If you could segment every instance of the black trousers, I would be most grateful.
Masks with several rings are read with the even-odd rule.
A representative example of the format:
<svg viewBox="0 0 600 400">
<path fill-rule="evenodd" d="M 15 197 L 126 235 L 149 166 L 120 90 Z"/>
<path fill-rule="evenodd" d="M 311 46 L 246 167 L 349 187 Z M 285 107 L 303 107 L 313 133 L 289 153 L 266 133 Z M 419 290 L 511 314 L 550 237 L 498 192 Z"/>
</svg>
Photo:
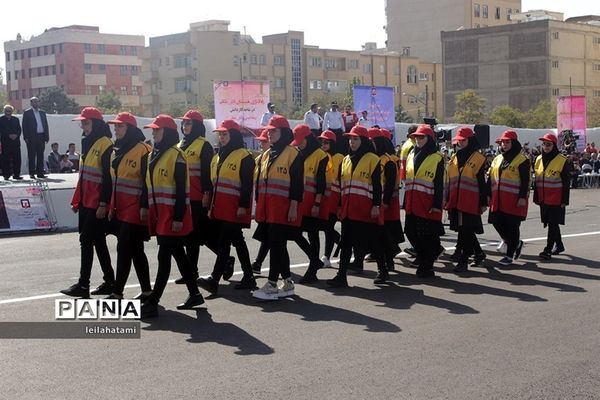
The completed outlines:
<svg viewBox="0 0 600 400">
<path fill-rule="evenodd" d="M 545 250 L 550 253 L 556 244 L 557 247 L 564 247 L 563 243 L 559 224 L 548 224 L 547 244 Z"/>
<path fill-rule="evenodd" d="M 520 239 L 520 221 L 504 220 L 500 220 L 492 224 L 500 236 L 507 246 L 507 251 L 506 255 L 513 259 L 515 250 L 519 243 Z"/>
<path fill-rule="evenodd" d="M 309 268 L 317 269 L 319 265 L 320 240 L 319 233 L 318 229 L 312 229 L 307 231 L 308 237 L 308 241 L 302 234 L 294 241 L 309 258 Z"/>
<path fill-rule="evenodd" d="M 36 175 L 34 174 L 43 175 L 44 173 L 44 165 L 45 167 L 44 158 L 44 154 L 46 142 L 40 133 L 39 135 L 34 136 L 27 141 L 28 160 L 29 170 L 29 175 Z"/>
<path fill-rule="evenodd" d="M 111 263 L 111 257 L 106 242 L 106 234 L 107 218 L 101 220 L 97 219 L 95 213 L 96 209 L 81 208 L 79 211 L 79 228 L 80 234 L 79 238 L 81 251 L 81 263 L 80 270 L 79 285 L 85 287 L 89 287 L 94 254 L 95 249 L 103 274 L 103 279 L 105 283 L 112 284 L 115 282 L 114 273 Z"/>
<path fill-rule="evenodd" d="M 115 286 L 112 293 L 123 295 L 124 288 L 130 273 L 132 261 L 141 287 L 141 292 L 148 292 L 152 290 L 150 282 L 149 265 L 147 257 L 144 251 L 144 238 L 137 235 L 131 235 L 127 229 L 124 222 L 122 225 L 117 237 L 117 266 Z"/>
<path fill-rule="evenodd" d="M 255 261 L 255 262 L 261 266 L 269 252 L 269 245 L 267 241 L 261 241 L 260 244 L 259 248 Z"/>
<path fill-rule="evenodd" d="M 482 251 L 478 240 L 475 231 L 470 227 L 460 226 L 458 229 L 457 248 L 460 252 L 459 259 L 460 262 L 466 262 L 472 255 L 481 253 Z"/>
<path fill-rule="evenodd" d="M 280 275 L 282 279 L 286 279 L 291 276 L 290 265 L 290 259 L 287 247 L 287 240 L 282 240 L 279 238 L 270 236 L 268 240 L 268 245 L 270 253 L 270 264 L 268 280 L 276 283 Z"/>
<path fill-rule="evenodd" d="M 324 254 L 327 258 L 331 258 L 331 257 L 335 244 L 340 242 L 341 235 L 335 229 L 335 225 L 337 221 L 337 216 L 334 214 L 330 214 L 329 219 L 326 226 L 325 233 L 325 247 Z"/>
<path fill-rule="evenodd" d="M 21 150 L 20 146 L 11 145 L 3 142 L 2 147 L 2 170 L 3 176 L 8 180 L 12 174 L 14 178 L 20 177 L 21 173 Z"/>
<path fill-rule="evenodd" d="M 353 253 L 356 264 L 362 264 L 365 256 L 370 251 L 376 262 L 379 271 L 385 270 L 385 265 L 383 253 L 383 244 L 380 239 L 380 229 L 383 229 L 377 225 L 364 222 L 359 222 L 345 219 L 342 223 L 342 227 L 340 247 L 340 258 L 338 274 L 345 276 Z"/>
<path fill-rule="evenodd" d="M 185 281 L 186 286 L 190 295 L 195 295 L 199 293 L 195 278 L 192 271 L 189 260 L 185 252 L 184 246 L 180 244 L 170 243 L 159 245 L 158 258 L 158 269 L 153 291 L 147 300 L 154 304 L 158 304 L 164 292 L 170 275 L 171 267 L 171 258 L 174 258 L 181 274 Z"/>
<path fill-rule="evenodd" d="M 217 254 L 217 237 L 214 233 L 216 228 L 213 221 L 209 220 L 208 215 L 208 210 L 201 205 L 201 202 L 193 201 L 191 205 L 193 225 L 193 230 L 185 240 L 185 249 L 191 265 L 192 270 L 197 277 L 198 275 L 198 264 L 200 252 L 200 248 L 203 244 L 215 254 Z"/>
<path fill-rule="evenodd" d="M 217 250 L 217 258 L 211 275 L 217 282 L 221 279 L 228 259 L 229 259 L 232 244 L 236 249 L 237 254 L 245 277 L 252 277 L 253 275 L 248 247 L 244 238 L 241 226 L 225 222 L 218 224 L 219 228 Z"/>
</svg>

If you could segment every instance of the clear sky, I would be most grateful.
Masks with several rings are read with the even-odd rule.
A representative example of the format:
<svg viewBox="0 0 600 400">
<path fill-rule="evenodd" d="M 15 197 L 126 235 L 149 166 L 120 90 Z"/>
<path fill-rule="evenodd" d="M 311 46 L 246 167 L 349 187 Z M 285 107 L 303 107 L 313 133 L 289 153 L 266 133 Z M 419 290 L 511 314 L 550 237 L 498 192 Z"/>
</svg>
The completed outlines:
<svg viewBox="0 0 600 400">
<path fill-rule="evenodd" d="M 384 0 L 349 0 L 343 1 L 321 0 L 282 1 L 266 0 L 202 0 L 198 1 L 174 0 L 155 2 L 105 0 L 101 2 L 76 2 L 64 0 L 55 0 L 46 2 L 30 2 L 26 4 L 34 10 L 26 10 L 22 7 L 7 9 L 1 22 L 0 41 L 14 40 L 19 32 L 26 41 L 33 35 L 39 35 L 47 28 L 78 24 L 100 26 L 100 32 L 144 35 L 147 43 L 149 37 L 187 31 L 189 23 L 211 19 L 223 19 L 231 21 L 230 29 L 250 34 L 257 42 L 261 42 L 263 35 L 286 32 L 290 30 L 304 31 L 306 44 L 327 48 L 359 50 L 365 42 L 377 42 L 379 47 L 383 47 L 386 37 L 384 30 L 385 21 Z M 541 9 L 563 12 L 566 17 L 591 14 L 600 15 L 600 0 L 522 0 L 522 10 Z M 4 57 L 0 57 L 0 68 L 4 69 Z"/>
</svg>

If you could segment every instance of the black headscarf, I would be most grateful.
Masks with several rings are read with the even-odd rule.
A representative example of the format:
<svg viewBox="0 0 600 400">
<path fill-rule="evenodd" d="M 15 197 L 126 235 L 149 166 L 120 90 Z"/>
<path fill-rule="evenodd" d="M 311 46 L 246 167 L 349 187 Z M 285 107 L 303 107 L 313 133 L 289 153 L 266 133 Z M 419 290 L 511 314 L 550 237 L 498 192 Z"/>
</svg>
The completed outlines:
<svg viewBox="0 0 600 400">
<path fill-rule="evenodd" d="M 152 153 L 150 161 L 150 167 L 152 168 L 165 151 L 174 146 L 179 142 L 179 138 L 177 130 L 169 128 L 164 128 L 163 139 L 158 143 L 154 143 L 154 147 Z"/>
<path fill-rule="evenodd" d="M 559 153 L 557 146 L 554 142 L 553 147 L 551 151 L 547 153 L 542 150 L 542 161 L 544 169 L 549 165 L 549 164 Z"/>
<path fill-rule="evenodd" d="M 503 158 L 503 162 L 499 169 L 503 170 L 506 169 L 517 155 L 521 152 L 522 148 L 522 147 L 519 141 L 514 139 L 511 139 L 512 145 L 510 150 L 506 152 L 502 152 Z"/>
<path fill-rule="evenodd" d="M 355 151 L 349 150 L 349 155 L 352 165 L 352 170 L 354 170 L 361 159 L 363 155 L 369 152 L 375 152 L 372 142 L 368 138 L 364 137 L 360 137 L 361 142 L 359 148 Z"/>
<path fill-rule="evenodd" d="M 112 167 L 116 169 L 122 160 L 124 155 L 130 150 L 137 144 L 145 141 L 145 137 L 140 129 L 131 125 L 127 124 L 127 130 L 123 138 L 116 140 L 114 146 L 115 156 L 112 163 Z"/>
<path fill-rule="evenodd" d="M 205 137 L 206 129 L 204 123 L 200 121 L 192 119 L 192 127 L 191 132 L 187 135 L 184 134 L 181 145 L 181 149 L 185 151 L 192 142 L 199 137 Z M 183 132 L 183 122 L 182 120 L 181 131 L 183 135 Z"/>
<path fill-rule="evenodd" d="M 417 171 L 424 160 L 430 155 L 437 151 L 437 145 L 435 139 L 430 136 L 426 136 L 428 141 L 420 148 L 415 144 L 413 149 L 414 153 L 414 171 Z"/>
<path fill-rule="evenodd" d="M 320 144 L 314 135 L 310 134 L 312 135 L 310 135 L 306 137 L 307 143 L 306 147 L 304 149 L 300 150 L 301 153 L 305 159 L 309 157 L 313 152 L 320 148 Z"/>
<path fill-rule="evenodd" d="M 217 171 L 219 171 L 224 160 L 234 151 L 241 148 L 245 148 L 245 144 L 244 142 L 242 133 L 240 131 L 233 129 L 229 129 L 230 141 L 226 145 L 221 147 L 218 152 L 219 158 L 219 162 L 217 166 Z"/>
<path fill-rule="evenodd" d="M 86 135 L 82 133 L 82 147 L 81 157 L 85 160 L 87 154 L 96 141 L 102 137 L 106 137 L 111 138 L 111 132 L 109 127 L 103 120 L 95 119 L 91 119 L 92 123 L 92 130 L 90 134 L 86 136 Z"/>
<path fill-rule="evenodd" d="M 386 154 L 390 155 L 395 154 L 394 148 L 392 143 L 388 138 L 381 136 L 373 138 L 373 142 L 375 147 L 375 151 L 378 156 L 382 156 L 382 155 Z"/>
<path fill-rule="evenodd" d="M 286 147 L 292 142 L 293 138 L 293 134 L 291 129 L 283 127 L 285 128 L 280 128 L 281 133 L 280 138 L 276 143 L 272 143 L 270 147 L 269 166 L 276 160 Z"/>
<path fill-rule="evenodd" d="M 465 148 L 457 150 L 456 154 L 459 168 L 462 168 L 473 153 L 479 150 L 481 147 L 476 137 L 472 135 L 468 140 L 468 144 Z"/>
</svg>

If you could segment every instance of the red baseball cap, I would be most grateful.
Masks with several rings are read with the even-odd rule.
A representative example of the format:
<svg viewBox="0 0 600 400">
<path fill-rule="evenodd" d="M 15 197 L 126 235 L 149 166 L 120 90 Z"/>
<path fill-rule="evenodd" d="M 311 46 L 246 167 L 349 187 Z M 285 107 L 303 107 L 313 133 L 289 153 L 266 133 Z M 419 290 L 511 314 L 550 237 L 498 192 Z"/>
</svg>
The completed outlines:
<svg viewBox="0 0 600 400">
<path fill-rule="evenodd" d="M 334 132 L 330 131 L 331 130 L 327 130 L 323 132 L 322 132 L 320 136 L 318 138 L 331 141 L 336 142 L 337 138 Z"/>
<path fill-rule="evenodd" d="M 309 126 L 305 124 L 300 124 L 295 127 L 294 126 L 293 133 L 294 139 L 291 143 L 292 146 L 296 146 L 300 145 L 303 140 L 307 137 L 311 135 L 312 133 Z"/>
<path fill-rule="evenodd" d="M 263 129 L 260 135 L 256 137 L 256 140 L 263 141 L 268 141 L 268 131 L 267 129 Z"/>
<path fill-rule="evenodd" d="M 380 130 L 382 135 L 387 138 L 387 139 L 392 140 L 392 133 L 388 130 L 384 128 L 381 128 Z"/>
<path fill-rule="evenodd" d="M 203 122 L 203 117 L 201 113 L 199 111 L 195 110 L 188 110 L 181 119 L 184 120 L 195 120 L 201 122 Z"/>
<path fill-rule="evenodd" d="M 359 125 L 357 125 L 353 127 L 349 133 L 345 133 L 344 136 L 349 136 L 360 137 L 369 138 L 368 130 L 364 127 Z"/>
<path fill-rule="evenodd" d="M 468 127 L 464 126 L 458 129 L 456 135 L 452 140 L 452 143 L 455 144 L 459 141 L 467 139 L 474 136 L 474 133 L 472 129 Z"/>
<path fill-rule="evenodd" d="M 103 120 L 103 116 L 102 114 L 97 108 L 93 107 L 86 107 L 84 108 L 83 108 L 79 116 L 72 119 L 72 121 L 80 121 L 84 120 L 91 119 Z"/>
<path fill-rule="evenodd" d="M 115 119 L 107 121 L 108 124 L 124 124 L 124 123 L 137 127 L 137 122 L 135 118 L 132 113 L 126 112 L 122 112 L 117 115 Z"/>
<path fill-rule="evenodd" d="M 430 126 L 425 124 L 420 124 L 422 125 L 419 125 L 416 131 L 410 135 L 410 137 L 417 136 L 431 136 L 429 137 L 435 138 L 435 134 L 433 130 Z"/>
<path fill-rule="evenodd" d="M 518 137 L 516 132 L 511 130 L 508 130 L 504 132 L 503 133 L 497 140 L 496 138 L 496 143 L 500 143 L 503 140 L 518 140 Z"/>
<path fill-rule="evenodd" d="M 548 132 L 550 133 L 547 133 L 542 137 L 539 138 L 539 140 L 544 141 L 548 141 L 553 143 L 556 145 L 558 141 L 556 135 L 553 135 L 555 134 Z"/>
<path fill-rule="evenodd" d="M 213 131 L 224 132 L 233 129 L 238 131 L 242 131 L 239 125 L 236 121 L 232 119 L 228 119 L 221 122 L 220 126 L 214 129 L 216 130 Z"/>
<path fill-rule="evenodd" d="M 268 125 L 264 128 L 269 129 L 288 128 L 289 130 L 290 126 L 288 120 L 284 117 L 280 115 L 274 115 L 269 121 Z"/>
<path fill-rule="evenodd" d="M 383 136 L 380 129 L 376 128 L 369 128 L 367 132 L 368 132 L 368 136 L 370 139 L 374 139 L 374 138 Z"/>
<path fill-rule="evenodd" d="M 160 129 L 161 128 L 168 128 L 172 129 L 177 130 L 177 125 L 174 120 L 170 115 L 163 114 L 159 114 L 161 115 L 156 116 L 152 123 L 149 124 L 144 126 L 144 128 Z"/>
</svg>

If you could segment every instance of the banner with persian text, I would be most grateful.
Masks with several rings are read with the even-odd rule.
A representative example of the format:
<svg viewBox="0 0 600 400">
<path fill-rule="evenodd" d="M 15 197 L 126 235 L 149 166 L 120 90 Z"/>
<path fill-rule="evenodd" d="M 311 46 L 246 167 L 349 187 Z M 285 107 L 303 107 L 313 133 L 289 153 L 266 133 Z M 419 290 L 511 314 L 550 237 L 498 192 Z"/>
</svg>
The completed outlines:
<svg viewBox="0 0 600 400">
<path fill-rule="evenodd" d="M 214 91 L 215 111 L 215 121 L 217 125 L 222 121 L 228 119 L 233 119 L 241 126 L 253 130 L 257 130 L 261 127 L 260 123 L 262 115 L 267 111 L 266 107 L 269 100 L 269 82 L 247 81 L 218 81 L 213 84 Z"/>
<path fill-rule="evenodd" d="M 389 129 L 393 134 L 395 126 L 394 95 L 394 90 L 392 87 L 376 86 L 365 86 L 355 85 L 353 89 L 354 109 L 358 115 L 364 110 L 368 111 L 368 117 L 372 125 L 378 125 L 382 128 Z"/>
<path fill-rule="evenodd" d="M 48 230 L 52 228 L 46 204 L 43 197 L 43 189 L 36 186 L 8 186 L 6 187 L 0 187 L 0 232 L 9 232 L 39 230 Z"/>
<path fill-rule="evenodd" d="M 577 146 L 578 151 L 583 151 L 587 142 L 586 133 L 587 125 L 586 100 L 585 96 L 564 96 L 557 98 L 557 133 L 561 139 L 561 133 L 566 130 L 572 130 L 576 138 Z"/>
</svg>

